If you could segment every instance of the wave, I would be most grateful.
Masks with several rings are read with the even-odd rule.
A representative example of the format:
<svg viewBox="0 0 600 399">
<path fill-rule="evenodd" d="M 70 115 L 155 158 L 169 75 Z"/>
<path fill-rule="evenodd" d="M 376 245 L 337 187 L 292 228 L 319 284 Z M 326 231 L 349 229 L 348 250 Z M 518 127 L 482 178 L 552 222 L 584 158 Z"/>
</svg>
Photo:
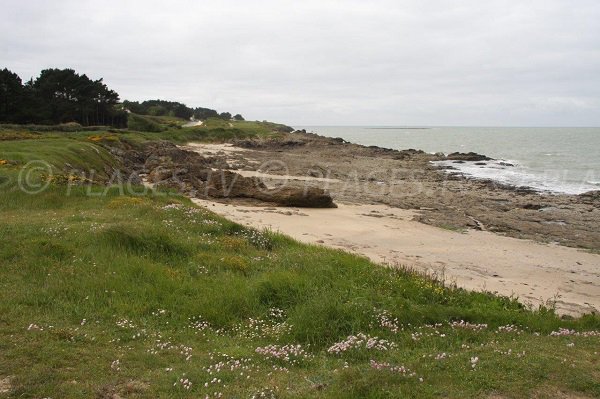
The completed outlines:
<svg viewBox="0 0 600 399">
<path fill-rule="evenodd" d="M 587 180 L 576 181 L 568 180 L 556 173 L 537 173 L 519 164 L 519 162 L 512 160 L 496 160 L 483 162 L 457 161 L 435 161 L 431 164 L 442 167 L 446 173 L 457 173 L 479 179 L 487 179 L 504 184 L 517 187 L 526 187 L 541 192 L 572 194 L 581 194 L 590 191 L 597 190 L 600 185 L 600 181 L 585 181 Z"/>
</svg>

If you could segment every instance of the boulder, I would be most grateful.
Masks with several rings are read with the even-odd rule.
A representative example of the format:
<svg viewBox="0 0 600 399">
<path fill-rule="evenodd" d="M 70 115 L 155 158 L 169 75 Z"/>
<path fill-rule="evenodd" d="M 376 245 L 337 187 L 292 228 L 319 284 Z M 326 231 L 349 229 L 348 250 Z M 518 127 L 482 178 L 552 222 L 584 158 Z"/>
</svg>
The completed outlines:
<svg viewBox="0 0 600 399">
<path fill-rule="evenodd" d="M 275 189 L 269 188 L 257 178 L 253 177 L 245 177 L 233 172 L 225 170 L 213 171 L 204 184 L 204 191 L 208 196 L 219 198 L 251 198 L 284 206 L 323 208 L 329 208 L 336 207 L 330 195 L 323 190 L 319 188 L 284 187 Z"/>
<path fill-rule="evenodd" d="M 291 187 L 286 187 L 284 188 L 266 192 L 261 199 L 268 202 L 274 202 L 284 206 L 320 208 L 337 208 L 330 195 L 320 188 L 311 187 L 306 189 Z"/>
<path fill-rule="evenodd" d="M 309 188 L 289 186 L 275 189 L 269 188 L 259 179 L 255 177 L 245 177 L 237 173 L 227 170 L 214 170 L 206 166 L 202 157 L 198 158 L 199 162 L 194 162 L 194 153 L 187 155 L 172 151 L 173 158 L 165 154 L 164 147 L 151 149 L 143 168 L 148 171 L 147 181 L 173 188 L 199 197 L 218 198 L 249 198 L 285 206 L 327 208 L 336 207 L 330 195 L 322 189 L 309 187 Z M 176 160 L 183 160 L 186 162 L 180 163 Z"/>
</svg>

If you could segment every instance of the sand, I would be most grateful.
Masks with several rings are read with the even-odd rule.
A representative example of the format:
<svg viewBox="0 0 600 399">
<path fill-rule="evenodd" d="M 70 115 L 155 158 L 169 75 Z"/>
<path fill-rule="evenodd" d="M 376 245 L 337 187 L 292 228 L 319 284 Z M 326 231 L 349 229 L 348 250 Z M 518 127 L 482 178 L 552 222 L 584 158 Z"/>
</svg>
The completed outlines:
<svg viewBox="0 0 600 399">
<path fill-rule="evenodd" d="M 181 126 L 183 127 L 194 127 L 201 126 L 203 125 L 203 121 L 191 121 L 183 125 Z"/>
<path fill-rule="evenodd" d="M 322 245 L 342 249 L 365 256 L 376 262 L 396 266 L 402 266 L 442 277 L 449 283 L 471 290 L 495 292 L 507 296 L 516 296 L 521 302 L 535 307 L 548 301 L 555 302 L 559 314 L 578 315 L 600 309 L 600 255 L 557 245 L 547 245 L 530 241 L 501 236 L 490 232 L 470 230 L 466 232 L 457 232 L 427 225 L 411 220 L 415 212 L 381 205 L 362 205 L 340 204 L 338 209 L 266 208 L 227 204 L 195 199 L 196 203 L 232 220 L 258 229 L 267 228 L 283 233 L 303 242 Z"/>
<path fill-rule="evenodd" d="M 226 143 L 189 143 L 184 146 L 181 146 L 181 148 L 197 152 L 206 155 L 217 154 L 221 152 L 228 154 L 239 153 L 247 152 L 248 150 L 238 147 L 233 146 L 232 144 Z"/>
</svg>

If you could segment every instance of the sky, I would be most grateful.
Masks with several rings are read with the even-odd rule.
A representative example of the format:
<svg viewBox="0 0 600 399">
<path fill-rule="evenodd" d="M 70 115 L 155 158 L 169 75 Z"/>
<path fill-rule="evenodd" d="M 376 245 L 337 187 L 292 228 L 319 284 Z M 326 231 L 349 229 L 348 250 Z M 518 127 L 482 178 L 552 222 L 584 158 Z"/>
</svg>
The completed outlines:
<svg viewBox="0 0 600 399">
<path fill-rule="evenodd" d="M 557 126 L 600 126 L 600 0 L 461 0 L 329 1 L 325 0 L 205 1 L 60 0 L 0 0 L 0 68 L 7 67 L 26 81 L 46 68 L 72 68 L 95 79 L 101 78 L 125 100 L 165 99 L 242 114 L 249 120 L 269 120 L 294 125 Z"/>
</svg>

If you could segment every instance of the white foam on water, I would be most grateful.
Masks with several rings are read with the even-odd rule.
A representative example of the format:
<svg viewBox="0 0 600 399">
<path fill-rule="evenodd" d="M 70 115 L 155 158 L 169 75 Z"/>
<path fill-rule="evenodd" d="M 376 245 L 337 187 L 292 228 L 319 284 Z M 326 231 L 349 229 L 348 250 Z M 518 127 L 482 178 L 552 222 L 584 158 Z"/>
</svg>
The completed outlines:
<svg viewBox="0 0 600 399">
<path fill-rule="evenodd" d="M 584 181 L 580 182 L 570 181 L 556 173 L 538 174 L 520 165 L 516 160 L 502 160 L 483 161 L 479 162 L 467 161 L 457 162 L 452 160 L 438 161 L 431 162 L 435 165 L 443 167 L 451 167 L 454 169 L 443 169 L 448 173 L 457 173 L 479 179 L 488 179 L 503 184 L 519 187 L 528 187 L 535 190 L 543 192 L 571 194 L 581 194 L 589 191 L 598 190 L 600 185 L 599 182 Z"/>
</svg>

